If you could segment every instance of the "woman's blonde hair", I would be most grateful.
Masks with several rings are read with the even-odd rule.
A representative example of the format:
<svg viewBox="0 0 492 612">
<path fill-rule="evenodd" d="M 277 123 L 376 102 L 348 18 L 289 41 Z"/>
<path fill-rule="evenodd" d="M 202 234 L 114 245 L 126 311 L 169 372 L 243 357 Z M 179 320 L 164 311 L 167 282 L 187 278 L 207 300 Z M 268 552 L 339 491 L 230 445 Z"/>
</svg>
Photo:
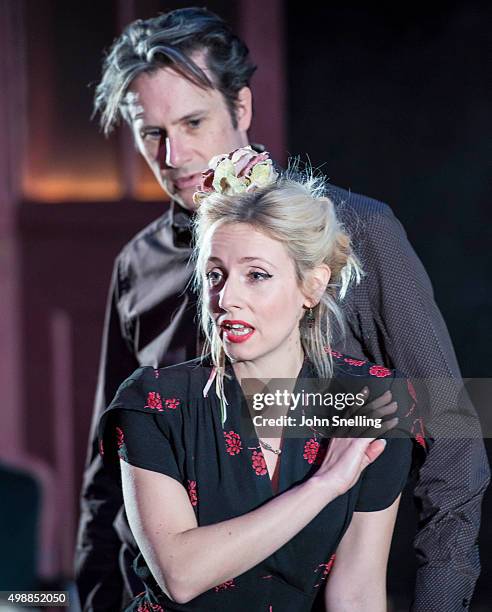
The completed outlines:
<svg viewBox="0 0 492 612">
<path fill-rule="evenodd" d="M 312 270 L 323 263 L 331 269 L 330 281 L 318 304 L 313 310 L 315 317 L 310 326 L 306 316 L 301 320 L 300 327 L 301 342 L 306 355 L 314 366 L 318 376 L 325 378 L 331 377 L 333 370 L 331 347 L 334 318 L 340 329 L 344 329 L 342 312 L 338 302 L 344 298 L 352 281 L 360 282 L 362 274 L 361 266 L 352 249 L 350 238 L 337 218 L 333 202 L 325 196 L 326 188 L 325 179 L 308 171 L 300 173 L 294 165 L 274 182 L 266 186 L 235 195 L 226 195 L 214 192 L 202 199 L 194 222 L 194 255 L 195 269 L 194 284 L 199 296 L 201 323 L 206 339 L 204 354 L 210 353 L 213 364 L 217 370 L 216 387 L 222 404 L 226 403 L 223 384 L 225 361 L 225 352 L 205 298 L 205 272 L 212 235 L 221 226 L 231 223 L 245 223 L 284 244 L 294 264 L 299 285 L 303 286 Z"/>
</svg>

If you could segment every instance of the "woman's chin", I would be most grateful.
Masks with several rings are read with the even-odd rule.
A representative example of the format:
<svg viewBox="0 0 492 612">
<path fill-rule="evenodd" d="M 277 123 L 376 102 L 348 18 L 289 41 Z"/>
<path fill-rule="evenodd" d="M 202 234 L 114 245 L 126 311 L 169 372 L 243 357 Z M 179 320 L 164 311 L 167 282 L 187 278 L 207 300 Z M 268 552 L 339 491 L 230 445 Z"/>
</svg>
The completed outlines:
<svg viewBox="0 0 492 612">
<path fill-rule="evenodd" d="M 223 343 L 225 353 L 230 360 L 235 363 L 245 361 L 254 361 L 257 352 L 253 350 L 245 345 L 240 344 L 236 344 L 228 342 Z"/>
</svg>

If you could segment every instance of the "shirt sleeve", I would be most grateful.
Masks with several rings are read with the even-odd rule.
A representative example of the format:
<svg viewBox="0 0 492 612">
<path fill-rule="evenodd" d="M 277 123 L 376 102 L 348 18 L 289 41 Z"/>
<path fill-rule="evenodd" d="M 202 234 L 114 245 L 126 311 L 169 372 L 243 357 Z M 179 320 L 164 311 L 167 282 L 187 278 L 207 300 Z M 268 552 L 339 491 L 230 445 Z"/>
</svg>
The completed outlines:
<svg viewBox="0 0 492 612">
<path fill-rule="evenodd" d="M 387 365 L 400 368 L 408 375 L 421 380 L 435 380 L 426 410 L 434 421 L 446 421 L 450 412 L 456 412 L 461 403 L 458 397 L 460 374 L 456 358 L 446 326 L 435 302 L 431 284 L 422 264 L 413 250 L 401 225 L 388 208 L 385 214 L 377 215 L 367 226 L 364 259 L 367 265 L 372 320 L 376 321 L 378 333 L 366 338 L 370 354 L 387 356 Z M 482 498 L 490 480 L 490 470 L 481 434 L 479 421 L 471 402 L 467 402 L 469 434 L 452 439 L 439 438 L 433 441 L 426 460 L 420 470 L 414 493 L 419 507 L 420 525 L 414 542 L 418 563 L 415 610 L 440 609 L 461 609 L 463 601 L 470 601 L 480 570 L 477 542 L 480 524 Z"/>
<path fill-rule="evenodd" d="M 119 258 L 115 264 L 107 303 L 97 388 L 90 431 L 87 457 L 81 494 L 80 519 L 75 552 L 75 576 L 81 607 L 85 610 L 119 609 L 121 605 L 121 593 L 123 589 L 123 579 L 118 561 L 121 544 L 120 539 L 114 527 L 114 522 L 123 503 L 120 485 L 105 468 L 99 452 L 97 425 L 100 417 L 114 395 L 120 383 L 138 367 L 138 362 L 130 350 L 117 304 L 121 290 L 120 283 L 121 274 Z"/>
</svg>

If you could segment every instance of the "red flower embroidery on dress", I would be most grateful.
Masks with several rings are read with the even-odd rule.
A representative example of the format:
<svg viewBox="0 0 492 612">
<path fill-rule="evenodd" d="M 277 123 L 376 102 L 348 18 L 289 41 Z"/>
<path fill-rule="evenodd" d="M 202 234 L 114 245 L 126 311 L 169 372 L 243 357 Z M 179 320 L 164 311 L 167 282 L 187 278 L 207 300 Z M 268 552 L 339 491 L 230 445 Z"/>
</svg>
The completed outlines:
<svg viewBox="0 0 492 612">
<path fill-rule="evenodd" d="M 369 370 L 369 374 L 380 378 L 390 376 L 391 374 L 391 370 L 383 366 L 377 365 L 372 365 Z"/>
<path fill-rule="evenodd" d="M 357 367 L 363 366 L 366 362 L 366 360 L 359 360 L 352 358 L 344 358 L 344 361 L 350 365 L 355 366 L 359 366 Z"/>
<path fill-rule="evenodd" d="M 421 433 L 419 433 L 415 435 L 415 439 L 418 444 L 420 445 L 426 450 L 427 447 L 426 446 L 425 440 Z"/>
<path fill-rule="evenodd" d="M 224 432 L 224 436 L 226 444 L 226 452 L 231 456 L 239 453 L 242 449 L 242 444 L 240 436 L 232 430 L 228 432 Z"/>
<path fill-rule="evenodd" d="M 137 612 L 165 612 L 164 608 L 158 604 L 153 604 L 149 602 L 145 602 L 145 603 L 139 605 L 138 609 L 137 607 Z"/>
<path fill-rule="evenodd" d="M 267 469 L 265 460 L 262 452 L 260 449 L 259 451 L 253 450 L 252 455 L 252 466 L 255 471 L 256 475 L 261 476 L 267 474 Z"/>
<path fill-rule="evenodd" d="M 408 378 L 407 381 L 407 385 L 408 391 L 414 402 L 417 402 L 417 395 L 414 387 L 412 383 Z"/>
<path fill-rule="evenodd" d="M 320 564 L 314 571 L 314 573 L 316 573 L 321 569 L 319 568 L 323 568 L 323 570 L 318 583 L 313 586 L 317 587 L 320 586 L 321 583 L 325 581 L 327 577 L 331 570 L 335 560 L 336 554 L 333 554 L 327 563 Z"/>
<path fill-rule="evenodd" d="M 165 399 L 165 402 L 166 408 L 173 409 L 173 410 L 178 408 L 180 404 L 180 400 L 176 398 L 167 398 L 169 399 Z"/>
<path fill-rule="evenodd" d="M 117 445 L 118 449 L 121 449 L 124 445 L 124 434 L 121 428 L 120 427 L 116 427 L 117 441 Z"/>
<path fill-rule="evenodd" d="M 319 442 L 316 441 L 315 438 L 311 438 L 305 443 L 303 457 L 309 464 L 313 464 L 317 457 L 320 446 Z"/>
<path fill-rule="evenodd" d="M 410 408 L 406 414 L 405 413 L 405 417 L 407 417 L 411 415 L 414 411 L 416 405 L 417 399 L 417 397 L 415 389 L 412 383 L 408 378 L 407 380 L 407 386 L 409 394 L 413 400 L 413 402 Z"/>
<path fill-rule="evenodd" d="M 147 405 L 145 405 L 145 408 L 155 409 L 159 411 L 163 411 L 162 402 L 160 394 L 157 392 L 149 392 L 147 398 Z"/>
<path fill-rule="evenodd" d="M 230 589 L 235 587 L 234 579 L 232 579 L 221 583 L 221 584 L 214 587 L 214 590 L 217 592 Z"/>
<path fill-rule="evenodd" d="M 332 357 L 339 359 L 343 358 L 343 357 L 342 353 L 339 352 L 332 349 L 328 346 L 324 347 L 324 349 L 325 353 L 329 353 L 333 356 Z"/>
<path fill-rule="evenodd" d="M 126 445 L 124 441 L 124 433 L 120 427 L 116 427 L 117 443 L 117 453 L 120 458 L 127 462 L 128 462 L 128 455 Z"/>
<path fill-rule="evenodd" d="M 425 430 L 422 418 L 418 418 L 420 419 L 415 419 L 413 423 L 411 432 L 414 436 L 417 443 L 425 450 L 427 450 L 427 446 L 424 435 Z M 420 429 L 417 431 L 417 427 Z"/>
<path fill-rule="evenodd" d="M 187 489 L 188 489 L 188 493 L 192 506 L 197 506 L 198 502 L 198 500 L 196 488 L 196 481 L 188 480 L 188 484 Z"/>
</svg>

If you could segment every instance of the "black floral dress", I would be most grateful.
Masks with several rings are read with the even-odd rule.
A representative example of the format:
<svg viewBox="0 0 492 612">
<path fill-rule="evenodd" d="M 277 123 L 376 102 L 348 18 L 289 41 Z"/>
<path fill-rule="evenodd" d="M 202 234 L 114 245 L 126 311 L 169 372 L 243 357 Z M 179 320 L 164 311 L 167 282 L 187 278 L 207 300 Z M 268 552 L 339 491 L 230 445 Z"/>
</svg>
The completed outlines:
<svg viewBox="0 0 492 612">
<path fill-rule="evenodd" d="M 220 405 L 214 388 L 204 397 L 203 391 L 210 376 L 211 367 L 195 360 L 159 370 L 146 366 L 139 369 L 121 385 L 112 403 L 102 416 L 100 423 L 100 450 L 107 465 L 119 476 L 119 458 L 135 466 L 162 473 L 177 480 L 186 488 L 199 526 L 214 524 L 248 513 L 309 477 L 317 468 L 329 442 L 314 431 L 305 438 L 283 438 L 278 470 L 278 481 L 272 484 L 258 438 L 246 431 L 238 407 L 245 399 L 230 367 L 231 376 L 225 383 L 228 410 L 224 427 L 221 422 Z M 383 454 L 364 471 L 360 479 L 348 492 L 329 503 L 311 522 L 286 544 L 250 570 L 207 591 L 186 604 L 178 604 L 167 597 L 157 585 L 141 554 L 135 559 L 134 568 L 146 586 L 145 592 L 138 596 L 127 609 L 134 612 L 167 611 L 301 612 L 311 610 L 315 598 L 324 585 L 336 560 L 336 549 L 351 520 L 354 511 L 365 512 L 381 510 L 391 505 L 405 485 L 417 449 L 425 449 L 421 419 L 417 417 L 414 392 L 411 385 L 394 385 L 396 380 L 402 380 L 395 371 L 333 352 L 336 376 L 341 373 L 360 388 L 367 383 L 373 398 L 390 388 L 397 402 L 400 425 L 411 435 L 389 438 Z M 313 370 L 306 361 L 298 378 L 313 377 Z M 237 552 L 231 547 L 231 556 Z"/>
</svg>

